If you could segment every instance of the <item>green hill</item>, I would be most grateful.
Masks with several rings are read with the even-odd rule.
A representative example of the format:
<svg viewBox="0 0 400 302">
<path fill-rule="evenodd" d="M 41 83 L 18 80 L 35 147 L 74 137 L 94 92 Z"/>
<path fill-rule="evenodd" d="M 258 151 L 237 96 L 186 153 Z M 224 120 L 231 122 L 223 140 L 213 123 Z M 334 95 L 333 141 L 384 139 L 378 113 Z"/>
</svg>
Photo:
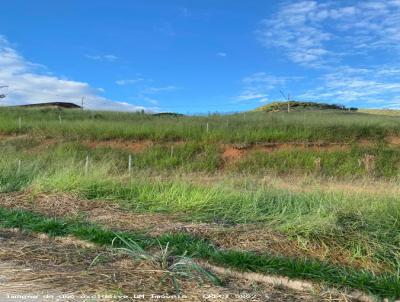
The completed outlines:
<svg viewBox="0 0 400 302">
<path fill-rule="evenodd" d="M 290 101 L 290 110 L 296 111 L 307 110 L 347 110 L 356 111 L 358 108 L 347 108 L 344 106 L 335 104 L 331 104 L 312 102 L 308 102 Z M 282 111 L 288 111 L 288 102 L 274 102 L 257 108 L 255 111 L 277 112 Z"/>
</svg>

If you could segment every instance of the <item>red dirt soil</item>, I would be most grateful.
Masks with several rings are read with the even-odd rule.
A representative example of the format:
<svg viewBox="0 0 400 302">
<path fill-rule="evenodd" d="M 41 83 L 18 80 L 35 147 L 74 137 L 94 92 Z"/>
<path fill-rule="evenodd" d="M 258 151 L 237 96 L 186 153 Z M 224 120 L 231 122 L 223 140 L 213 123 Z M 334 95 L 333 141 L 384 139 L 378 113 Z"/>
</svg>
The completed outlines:
<svg viewBox="0 0 400 302">
<path fill-rule="evenodd" d="M 233 147 L 228 146 L 227 148 L 226 146 L 222 154 L 222 158 L 223 158 L 225 162 L 230 162 L 234 161 L 239 160 L 245 156 L 246 151 L 242 149 L 238 149 Z"/>
<path fill-rule="evenodd" d="M 138 153 L 143 151 L 150 147 L 153 143 L 150 141 L 136 141 L 134 142 L 130 141 L 110 140 L 108 141 L 84 141 L 83 144 L 91 148 L 106 147 L 111 148 L 122 149 L 131 151 L 135 153 Z"/>
</svg>

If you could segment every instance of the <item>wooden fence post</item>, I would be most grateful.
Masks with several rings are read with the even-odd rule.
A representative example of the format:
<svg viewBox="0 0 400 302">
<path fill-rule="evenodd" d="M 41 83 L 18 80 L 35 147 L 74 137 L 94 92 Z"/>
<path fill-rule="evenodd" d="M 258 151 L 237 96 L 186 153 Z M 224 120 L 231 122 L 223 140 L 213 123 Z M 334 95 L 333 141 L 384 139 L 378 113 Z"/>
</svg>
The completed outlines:
<svg viewBox="0 0 400 302">
<path fill-rule="evenodd" d="M 89 157 L 87 154 L 85 162 L 85 169 L 84 170 L 85 174 L 87 174 L 89 169 Z"/>
</svg>

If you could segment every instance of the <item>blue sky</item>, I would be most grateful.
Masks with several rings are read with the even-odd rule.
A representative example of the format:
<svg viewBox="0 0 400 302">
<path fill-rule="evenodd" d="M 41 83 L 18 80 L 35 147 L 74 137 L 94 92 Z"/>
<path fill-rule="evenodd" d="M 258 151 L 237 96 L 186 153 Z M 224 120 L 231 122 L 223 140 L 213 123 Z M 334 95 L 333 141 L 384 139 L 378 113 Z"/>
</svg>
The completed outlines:
<svg viewBox="0 0 400 302">
<path fill-rule="evenodd" d="M 3 14 L 0 20 L 0 85 L 10 85 L 5 91 L 9 95 L 1 101 L 4 105 L 46 101 L 79 101 L 84 96 L 85 105 L 92 109 L 135 110 L 143 108 L 156 111 L 201 112 L 225 112 L 247 110 L 275 100 L 281 100 L 280 90 L 290 94 L 293 99 L 337 103 L 349 106 L 376 108 L 400 108 L 400 0 L 373 1 L 258 1 L 207 0 L 77 1 L 35 1 L 15 0 L 2 3 Z"/>
</svg>

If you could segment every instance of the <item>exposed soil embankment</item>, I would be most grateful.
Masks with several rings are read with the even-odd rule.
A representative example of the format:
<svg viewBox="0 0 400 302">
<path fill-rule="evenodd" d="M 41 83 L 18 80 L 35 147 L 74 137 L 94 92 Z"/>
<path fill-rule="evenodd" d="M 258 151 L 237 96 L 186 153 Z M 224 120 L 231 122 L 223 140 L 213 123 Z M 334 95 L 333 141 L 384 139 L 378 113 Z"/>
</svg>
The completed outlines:
<svg viewBox="0 0 400 302">
<path fill-rule="evenodd" d="M 261 142 L 250 144 L 243 143 L 221 144 L 220 146 L 223 150 L 230 149 L 243 150 L 244 152 L 254 150 L 271 151 L 269 152 L 275 151 L 295 149 L 329 151 L 334 151 L 347 150 L 353 146 L 374 146 L 378 141 L 366 139 L 361 139 L 351 142 L 307 141 L 291 141 L 287 142 L 283 141 L 269 142 Z M 113 139 L 103 140 L 89 140 L 85 139 L 78 142 L 91 148 L 105 147 L 112 148 L 129 150 L 135 152 L 141 152 L 152 146 L 157 145 L 180 146 L 187 142 L 183 140 L 175 141 L 130 140 Z M 0 142 L 9 139 L 33 139 L 50 144 L 58 142 L 76 142 L 76 140 L 71 140 L 60 138 L 37 137 L 33 135 L 21 134 L 22 135 L 4 134 L 0 134 Z M 385 143 L 390 146 L 400 146 L 400 137 L 394 136 L 390 136 L 385 139 Z"/>
</svg>

